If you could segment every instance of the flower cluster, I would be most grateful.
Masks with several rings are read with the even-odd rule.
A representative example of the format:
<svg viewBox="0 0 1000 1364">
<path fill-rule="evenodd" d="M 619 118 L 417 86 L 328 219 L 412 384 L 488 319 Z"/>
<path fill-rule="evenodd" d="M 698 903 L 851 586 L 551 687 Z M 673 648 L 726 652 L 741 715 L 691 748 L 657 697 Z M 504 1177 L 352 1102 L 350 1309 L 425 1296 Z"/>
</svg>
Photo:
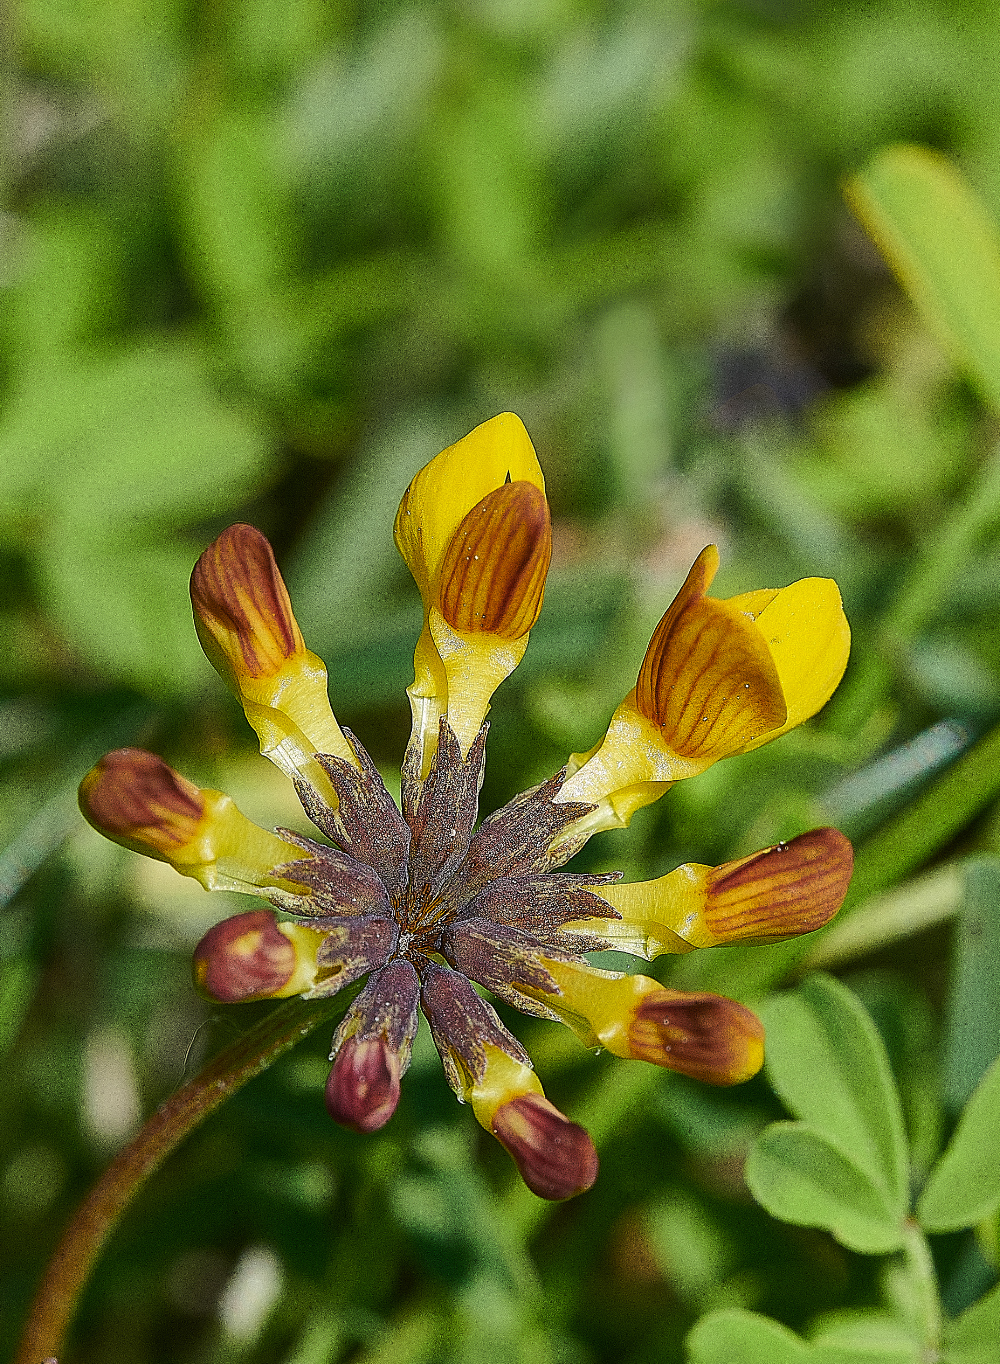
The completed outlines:
<svg viewBox="0 0 1000 1364">
<path fill-rule="evenodd" d="M 402 810 L 396 808 L 367 752 L 330 711 L 325 666 L 305 645 L 268 541 L 251 526 L 233 525 L 204 552 L 192 573 L 191 592 L 197 630 L 208 657 L 234 689 L 267 757 L 293 780 L 306 813 L 329 842 L 257 827 L 224 794 L 195 787 L 151 753 L 125 748 L 104 757 L 80 785 L 83 814 L 103 834 L 198 879 L 205 888 L 250 891 L 276 907 L 237 915 L 209 930 L 194 952 L 195 981 L 217 1001 L 326 996 L 364 978 L 334 1035 L 325 1103 L 335 1120 L 364 1133 L 378 1129 L 393 1116 L 422 1010 L 455 1093 L 512 1155 L 526 1184 L 542 1198 L 561 1199 L 591 1187 L 598 1161 L 589 1136 L 546 1100 L 529 1057 L 482 992 L 531 1014 L 567 1023 L 585 1043 L 723 1086 L 755 1075 L 763 1060 L 763 1029 L 748 1008 L 720 996 L 671 990 L 649 976 L 597 969 L 585 954 L 612 947 L 646 959 L 734 941 L 769 943 L 818 928 L 840 908 L 853 867 L 850 845 L 837 831 L 824 828 L 720 867 L 688 864 L 654 881 L 624 885 L 618 876 L 556 872 L 597 831 L 627 825 L 635 810 L 659 798 L 673 782 L 769 741 L 816 712 L 831 695 L 845 668 L 850 637 L 835 584 L 817 578 L 720 601 L 707 595 L 719 558 L 714 546 L 703 551 L 652 636 L 633 691 L 619 704 L 600 743 L 477 825 L 490 698 L 521 659 L 540 610 L 551 549 L 551 526 L 541 470 L 521 421 L 509 414 L 494 418 L 433 459 L 411 482 L 396 517 L 395 540 L 420 589 L 425 609 L 411 688 L 412 732 L 402 766 Z"/>
</svg>

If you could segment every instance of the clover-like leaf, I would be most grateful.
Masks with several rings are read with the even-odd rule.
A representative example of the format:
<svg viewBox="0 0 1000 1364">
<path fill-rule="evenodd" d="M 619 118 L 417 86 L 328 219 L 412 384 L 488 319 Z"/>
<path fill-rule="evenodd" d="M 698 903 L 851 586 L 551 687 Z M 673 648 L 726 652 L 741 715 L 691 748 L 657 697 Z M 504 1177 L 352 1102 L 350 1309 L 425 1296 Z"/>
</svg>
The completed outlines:
<svg viewBox="0 0 1000 1364">
<path fill-rule="evenodd" d="M 688 1364 L 920 1364 L 920 1346 L 908 1338 L 905 1331 L 875 1314 L 859 1317 L 850 1329 L 831 1332 L 811 1343 L 804 1341 L 785 1326 L 767 1317 L 741 1309 L 723 1309 L 703 1316 L 686 1338 Z M 968 1364 L 980 1364 L 978 1357 L 969 1356 Z"/>
<path fill-rule="evenodd" d="M 732 1364 L 736 1360 L 742 1364 L 813 1364 L 813 1349 L 786 1327 L 765 1316 L 739 1309 L 727 1309 L 710 1313 L 702 1317 L 687 1337 L 686 1346 L 690 1364 Z"/>
<path fill-rule="evenodd" d="M 925 1229 L 932 1232 L 947 1232 L 973 1225 L 991 1215 L 1000 1205 L 1000 1145 L 996 1139 L 1000 1127 L 1000 1058 L 986 1074 L 964 1110 L 955 1133 L 945 1152 L 934 1168 L 917 1205 L 918 1220 Z"/>
<path fill-rule="evenodd" d="M 908 1153 L 899 1097 L 882 1040 L 867 1012 L 850 990 L 835 979 L 819 974 L 809 977 L 797 991 L 776 996 L 761 1009 L 768 1042 L 767 1072 L 770 1082 L 789 1110 L 835 1151 L 849 1158 L 850 1165 L 867 1180 L 877 1197 L 878 1214 L 898 1226 L 908 1209 Z"/>
<path fill-rule="evenodd" d="M 903 1242 L 902 1222 L 892 1202 L 858 1165 L 827 1136 L 803 1123 L 775 1123 L 767 1128 L 752 1148 L 744 1173 L 751 1192 L 772 1216 L 795 1224 L 825 1228 L 849 1249 L 868 1254 L 883 1254 L 899 1249 Z"/>
</svg>

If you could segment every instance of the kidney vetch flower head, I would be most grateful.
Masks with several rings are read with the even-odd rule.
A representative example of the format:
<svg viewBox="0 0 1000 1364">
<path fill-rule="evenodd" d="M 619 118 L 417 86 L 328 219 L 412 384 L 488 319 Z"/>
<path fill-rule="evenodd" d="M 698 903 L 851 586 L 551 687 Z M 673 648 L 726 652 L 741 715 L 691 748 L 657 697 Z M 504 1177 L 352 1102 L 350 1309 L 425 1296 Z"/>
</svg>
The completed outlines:
<svg viewBox="0 0 1000 1364">
<path fill-rule="evenodd" d="M 398 511 L 394 538 L 420 589 L 425 611 L 409 690 L 413 728 L 402 766 L 402 810 L 397 809 L 363 747 L 330 711 L 325 665 L 305 647 L 269 543 L 247 524 L 229 527 L 200 557 L 190 581 L 196 627 L 207 655 L 236 693 L 266 755 L 292 779 L 308 816 L 329 842 L 257 827 L 222 793 L 197 788 L 149 752 L 125 748 L 104 757 L 80 785 L 83 814 L 103 834 L 198 879 L 205 888 L 250 891 L 276 907 L 237 915 L 211 928 L 194 952 L 195 981 L 203 992 L 219 1002 L 331 994 L 367 976 L 334 1034 L 325 1103 L 335 1120 L 364 1133 L 383 1127 L 394 1111 L 422 1009 L 454 1092 L 512 1155 L 526 1184 L 542 1198 L 561 1199 L 591 1187 L 598 1161 L 587 1133 L 546 1100 L 529 1057 L 480 990 L 526 1013 L 567 1023 L 585 1043 L 723 1086 L 746 1080 L 763 1064 L 763 1029 L 748 1008 L 721 996 L 668 989 L 649 976 L 597 969 L 585 953 L 613 947 L 646 959 L 736 941 L 767 943 L 810 931 L 828 920 L 843 901 L 852 867 L 851 845 L 836 830 L 821 829 L 723 866 L 685 865 L 656 880 L 626 885 L 613 875 L 556 873 L 592 834 L 628 823 L 634 811 L 724 757 L 752 750 L 814 714 L 834 691 L 847 662 L 849 634 L 835 583 L 817 578 L 719 601 L 707 595 L 719 558 L 714 546 L 704 550 L 654 632 L 636 681 L 598 744 L 476 826 L 491 695 L 520 661 L 541 608 L 552 533 L 541 470 L 520 419 L 508 413 L 487 422 L 433 459 L 411 482 Z"/>
</svg>

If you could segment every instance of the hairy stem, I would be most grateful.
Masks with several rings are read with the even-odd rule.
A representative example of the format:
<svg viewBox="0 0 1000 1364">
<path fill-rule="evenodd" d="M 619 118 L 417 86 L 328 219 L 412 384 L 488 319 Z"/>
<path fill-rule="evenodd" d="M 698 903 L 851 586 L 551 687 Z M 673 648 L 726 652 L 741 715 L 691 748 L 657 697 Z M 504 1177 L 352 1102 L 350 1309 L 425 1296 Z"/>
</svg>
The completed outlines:
<svg viewBox="0 0 1000 1364">
<path fill-rule="evenodd" d="M 71 1221 L 53 1255 L 37 1291 L 14 1364 L 38 1364 L 58 1354 L 78 1300 L 104 1244 L 133 1198 L 173 1149 L 218 1106 L 328 1018 L 343 1009 L 344 999 L 337 997 L 313 1001 L 293 1000 L 279 1007 L 215 1057 L 198 1075 L 178 1089 L 151 1117 L 133 1141 L 121 1151 L 88 1194 Z"/>
</svg>

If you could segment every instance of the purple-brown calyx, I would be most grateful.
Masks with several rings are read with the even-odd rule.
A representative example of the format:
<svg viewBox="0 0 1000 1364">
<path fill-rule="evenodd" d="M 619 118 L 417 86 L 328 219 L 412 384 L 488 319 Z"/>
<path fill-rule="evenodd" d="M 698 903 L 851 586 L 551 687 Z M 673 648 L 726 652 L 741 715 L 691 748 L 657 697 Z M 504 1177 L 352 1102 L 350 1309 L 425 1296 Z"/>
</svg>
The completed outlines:
<svg viewBox="0 0 1000 1364">
<path fill-rule="evenodd" d="M 306 811 L 335 847 L 283 830 L 280 836 L 303 850 L 303 857 L 280 868 L 283 877 L 306 888 L 304 895 L 282 895 L 279 907 L 320 936 L 310 996 L 329 993 L 370 973 L 334 1037 L 325 1103 L 335 1120 L 362 1133 L 377 1130 L 393 1115 L 410 1055 L 419 1006 L 427 1016 L 450 1081 L 459 1094 L 471 1093 L 483 1082 L 490 1054 L 507 1056 L 516 1074 L 531 1075 L 530 1059 L 470 981 L 539 1014 L 547 1011 L 523 990 L 555 989 L 539 958 L 580 961 L 581 937 L 562 932 L 564 922 L 593 917 L 597 929 L 617 913 L 588 889 L 617 878 L 550 875 L 567 854 L 565 839 L 558 860 L 549 850 L 560 834 L 591 807 L 552 801 L 561 786 L 562 774 L 492 815 L 475 833 L 487 725 L 464 756 L 446 720 L 441 720 L 436 758 L 425 780 L 420 780 L 417 753 L 409 751 L 403 769 L 403 815 L 398 811 L 362 745 L 348 735 L 357 763 L 319 755 L 339 801 L 332 809 L 304 782 L 298 788 Z M 544 1197 L 567 1197 L 592 1183 L 589 1138 L 536 1095 L 512 1093 L 495 1131 Z M 221 924 L 204 938 L 197 955 L 202 987 L 220 999 L 254 998 L 290 969 L 288 945 L 266 912 Z M 569 1150 L 577 1152 L 564 1171 L 544 1173 L 546 1159 L 566 1163 Z M 547 1157 L 541 1148 L 558 1138 Z"/>
</svg>

